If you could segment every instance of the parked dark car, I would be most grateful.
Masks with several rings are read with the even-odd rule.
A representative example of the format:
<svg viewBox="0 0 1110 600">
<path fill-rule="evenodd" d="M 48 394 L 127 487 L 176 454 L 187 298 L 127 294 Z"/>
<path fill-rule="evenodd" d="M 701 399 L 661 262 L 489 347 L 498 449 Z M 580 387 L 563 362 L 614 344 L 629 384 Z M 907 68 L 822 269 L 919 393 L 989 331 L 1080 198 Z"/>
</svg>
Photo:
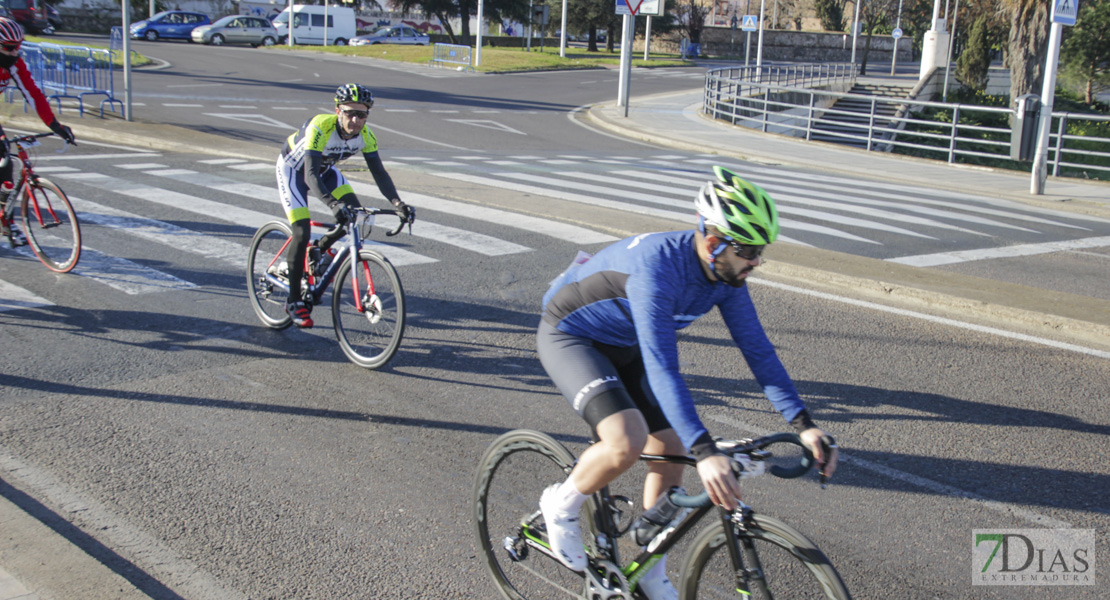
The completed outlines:
<svg viewBox="0 0 1110 600">
<path fill-rule="evenodd" d="M 47 18 L 51 28 L 55 31 L 60 31 L 63 27 L 63 20 L 58 10 L 50 4 L 46 4 L 45 7 Z"/>
<path fill-rule="evenodd" d="M 130 26 L 130 37 L 134 39 L 145 39 L 149 41 L 155 41 L 159 39 L 184 39 L 192 42 L 191 33 L 195 27 L 210 24 L 210 18 L 202 13 L 183 11 L 164 11 L 154 15 L 148 19 L 136 22 Z"/>
</svg>

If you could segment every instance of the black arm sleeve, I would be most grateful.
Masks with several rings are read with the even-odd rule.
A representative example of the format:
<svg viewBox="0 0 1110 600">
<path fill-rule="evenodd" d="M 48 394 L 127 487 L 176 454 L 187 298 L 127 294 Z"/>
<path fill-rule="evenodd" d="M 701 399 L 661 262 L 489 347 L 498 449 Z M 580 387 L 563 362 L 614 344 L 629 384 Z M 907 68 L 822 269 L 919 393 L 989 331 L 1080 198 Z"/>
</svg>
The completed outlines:
<svg viewBox="0 0 1110 600">
<path fill-rule="evenodd" d="M 400 199 L 392 179 L 386 170 L 377 151 L 364 154 L 368 169 L 374 178 L 379 190 L 386 199 L 392 202 Z"/>
<path fill-rule="evenodd" d="M 304 167 L 304 177 L 309 190 L 329 206 L 331 202 L 336 199 L 331 196 L 330 191 L 325 191 L 321 174 L 323 170 L 323 163 L 322 152 L 309 150 L 305 152 Z"/>
</svg>

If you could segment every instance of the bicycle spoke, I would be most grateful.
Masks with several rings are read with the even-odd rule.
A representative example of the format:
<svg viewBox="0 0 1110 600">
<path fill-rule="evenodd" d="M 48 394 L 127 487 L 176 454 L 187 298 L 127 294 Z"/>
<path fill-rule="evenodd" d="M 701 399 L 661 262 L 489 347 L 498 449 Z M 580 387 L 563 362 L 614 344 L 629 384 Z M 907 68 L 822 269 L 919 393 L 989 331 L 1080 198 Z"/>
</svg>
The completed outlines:
<svg viewBox="0 0 1110 600">
<path fill-rule="evenodd" d="M 367 368 L 379 368 L 388 362 L 399 348 L 403 335 L 405 323 L 404 293 L 397 272 L 385 257 L 364 249 L 358 262 L 350 258 L 339 268 L 332 293 L 333 322 L 341 347 L 352 362 Z"/>
<path fill-rule="evenodd" d="M 81 248 L 81 236 L 77 215 L 62 190 L 56 185 L 41 177 L 37 182 L 32 183 L 25 188 L 22 198 L 22 225 L 32 251 L 51 270 L 59 272 L 67 272 L 73 269 L 79 260 Z"/>
<path fill-rule="evenodd" d="M 683 587 L 688 597 L 709 600 L 742 598 L 756 600 L 850 598 L 835 570 L 824 555 L 809 540 L 780 521 L 757 514 L 758 525 L 749 528 L 749 535 L 758 563 L 747 552 L 744 558 L 745 566 L 751 576 L 749 595 L 743 595 L 735 588 L 736 577 L 726 545 L 723 528 L 718 524 L 700 534 L 684 571 Z M 758 581 L 760 572 L 763 578 L 763 585 Z"/>
<path fill-rule="evenodd" d="M 285 304 L 288 297 L 288 288 L 276 284 L 273 278 L 287 277 L 287 268 L 284 264 L 285 252 L 292 235 L 288 225 L 278 222 L 273 222 L 265 225 L 254 235 L 249 252 L 247 273 L 248 293 L 252 306 L 259 317 L 267 326 L 277 329 L 283 329 L 291 325 L 291 320 L 285 311 Z"/>
<path fill-rule="evenodd" d="M 544 434 L 528 431 L 514 431 L 501 437 L 490 447 L 481 463 L 475 487 L 475 525 L 484 557 L 496 584 L 508 599 L 540 599 L 567 596 L 580 598 L 584 582 L 582 575 L 569 570 L 552 557 L 524 541 L 521 524 L 537 512 L 540 495 L 547 486 L 565 479 L 573 459 L 567 450 Z M 508 537 L 517 555 L 516 561 L 505 548 Z M 588 534 L 592 529 L 590 519 L 582 519 L 583 530 Z M 529 525 L 542 523 L 542 517 L 538 517 Z"/>
</svg>

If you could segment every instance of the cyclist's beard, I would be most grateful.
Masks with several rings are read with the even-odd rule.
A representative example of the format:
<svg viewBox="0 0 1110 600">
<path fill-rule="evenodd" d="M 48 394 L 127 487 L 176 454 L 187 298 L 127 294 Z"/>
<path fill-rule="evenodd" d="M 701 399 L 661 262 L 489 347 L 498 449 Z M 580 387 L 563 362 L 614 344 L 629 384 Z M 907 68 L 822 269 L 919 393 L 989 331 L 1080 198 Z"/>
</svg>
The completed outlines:
<svg viewBox="0 0 1110 600">
<path fill-rule="evenodd" d="M 715 273 L 718 279 L 733 287 L 740 288 L 745 286 L 747 278 L 743 276 L 749 274 L 755 268 L 751 266 L 746 266 L 741 269 L 731 269 L 718 262 L 715 266 Z"/>
<path fill-rule="evenodd" d="M 18 54 L 14 56 L 8 54 L 0 53 L 0 69 L 7 70 L 11 68 L 19 58 Z"/>
</svg>

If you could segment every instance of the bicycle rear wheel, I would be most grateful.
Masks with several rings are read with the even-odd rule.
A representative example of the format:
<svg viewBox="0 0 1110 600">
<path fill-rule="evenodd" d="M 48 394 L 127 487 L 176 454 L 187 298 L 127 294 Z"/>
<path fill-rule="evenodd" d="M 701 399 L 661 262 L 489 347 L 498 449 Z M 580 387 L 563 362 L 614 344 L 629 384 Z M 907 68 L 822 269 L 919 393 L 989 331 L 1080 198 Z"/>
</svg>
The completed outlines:
<svg viewBox="0 0 1110 600">
<path fill-rule="evenodd" d="M 285 252 L 292 236 L 291 227 L 285 223 L 275 221 L 263 225 L 254 235 L 249 249 L 247 271 L 247 288 L 252 307 L 264 324 L 275 329 L 284 329 L 292 325 L 292 320 L 285 310 L 288 294 L 288 288 L 281 288 L 268 279 L 267 275 L 287 278 L 288 269 L 285 263 Z"/>
<path fill-rule="evenodd" d="M 537 431 L 517 430 L 506 433 L 493 442 L 480 461 L 474 489 L 474 521 L 478 544 L 495 583 L 505 598 L 513 600 L 549 598 L 581 598 L 584 584 L 582 575 L 571 571 L 540 549 L 548 547 L 542 517 L 538 514 L 540 497 L 546 487 L 565 480 L 574 464 L 574 458 L 566 448 L 547 435 Z M 586 542 L 595 539 L 594 504 L 592 498 L 582 510 L 581 522 Z"/>
<path fill-rule="evenodd" d="M 344 352 L 353 363 L 369 369 L 376 369 L 387 363 L 397 351 L 402 341 L 406 318 L 404 294 L 400 279 L 394 267 L 384 256 L 372 251 L 363 249 L 355 270 L 353 257 L 346 259 L 337 272 L 332 299 L 332 316 L 337 337 Z"/>
<path fill-rule="evenodd" d="M 65 194 L 56 184 L 44 178 L 38 178 L 25 185 L 21 201 L 22 225 L 29 244 L 33 252 L 46 267 L 55 272 L 64 273 L 71 271 L 77 264 L 81 251 L 81 234 L 77 215 Z"/>
<path fill-rule="evenodd" d="M 752 522 L 739 540 L 745 568 L 750 571 L 762 570 L 764 582 L 752 579 L 750 586 L 750 595 L 743 595 L 737 590 L 736 577 L 729 554 L 725 530 L 720 521 L 700 533 L 694 541 L 682 572 L 681 592 L 683 600 L 712 600 L 721 599 L 768 600 L 774 597 L 789 599 L 824 599 L 847 600 L 851 597 L 839 575 L 826 556 L 805 536 L 779 520 L 765 515 L 752 514 Z M 746 542 L 751 543 L 751 552 L 743 551 Z"/>
</svg>

